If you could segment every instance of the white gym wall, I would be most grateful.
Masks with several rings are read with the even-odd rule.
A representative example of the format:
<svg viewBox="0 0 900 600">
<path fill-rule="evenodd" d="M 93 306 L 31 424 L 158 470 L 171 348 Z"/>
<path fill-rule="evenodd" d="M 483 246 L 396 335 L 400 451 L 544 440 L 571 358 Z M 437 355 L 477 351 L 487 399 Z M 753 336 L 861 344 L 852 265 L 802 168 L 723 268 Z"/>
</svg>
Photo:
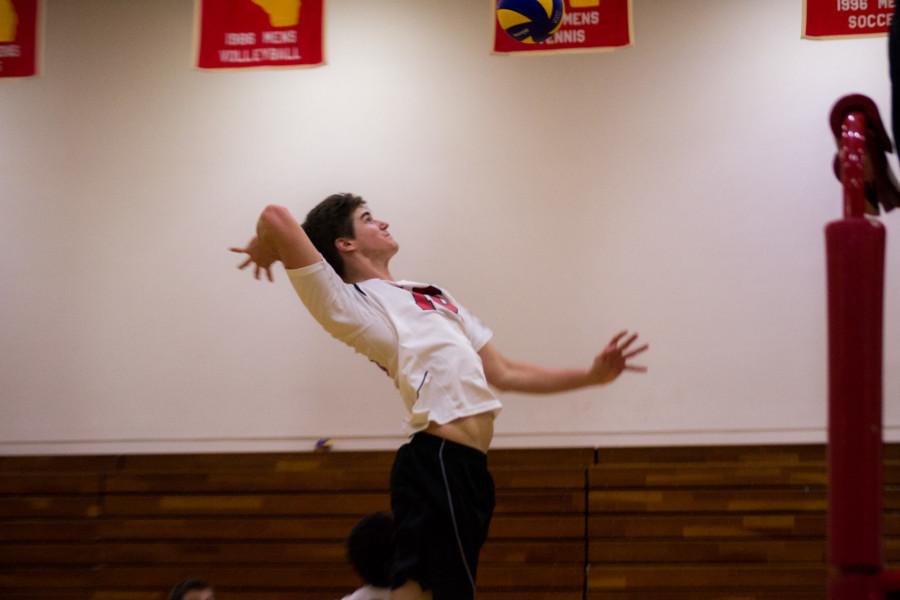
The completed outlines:
<svg viewBox="0 0 900 600">
<path fill-rule="evenodd" d="M 826 335 L 823 225 L 841 214 L 841 191 L 830 170 L 834 147 L 827 120 L 832 102 L 847 92 L 873 96 L 888 124 L 891 106 L 885 38 L 842 41 L 800 40 L 802 0 L 634 0 L 635 46 L 609 53 L 520 57 L 491 55 L 492 15 L 490 0 L 326 0 L 326 66 L 311 69 L 204 72 L 192 68 L 193 3 L 188 0 L 46 0 L 41 77 L 0 82 L 0 454 L 309 450 L 319 437 L 333 437 L 336 449 L 391 448 L 402 442 L 402 402 L 380 370 L 332 339 L 307 315 L 279 267 L 275 284 L 256 282 L 225 249 L 250 239 L 258 212 L 269 202 L 289 206 L 299 218 L 329 192 L 350 191 L 363 195 L 401 243 L 393 274 L 443 285 L 494 329 L 496 347 L 513 358 L 560 366 L 586 366 L 618 328 L 636 329 L 651 345 L 648 375 L 627 374 L 611 386 L 544 398 L 505 393 L 494 446 L 633 445 L 823 442 L 826 424 Z M 888 214 L 884 423 L 888 439 L 900 440 L 900 215 Z"/>
</svg>

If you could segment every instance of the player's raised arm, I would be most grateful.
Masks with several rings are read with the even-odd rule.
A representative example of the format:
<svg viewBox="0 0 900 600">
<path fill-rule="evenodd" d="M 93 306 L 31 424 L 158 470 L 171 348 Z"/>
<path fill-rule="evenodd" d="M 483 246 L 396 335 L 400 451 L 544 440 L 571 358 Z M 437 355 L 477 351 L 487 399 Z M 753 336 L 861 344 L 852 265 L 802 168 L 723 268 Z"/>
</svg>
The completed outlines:
<svg viewBox="0 0 900 600">
<path fill-rule="evenodd" d="M 637 339 L 637 334 L 632 334 L 626 338 L 627 332 L 623 331 L 615 335 L 604 349 L 597 355 L 589 368 L 577 369 L 550 368 L 511 360 L 505 357 L 489 342 L 479 350 L 488 383 L 501 391 L 516 391 L 530 393 L 553 393 L 571 390 L 593 385 L 609 383 L 613 381 L 624 371 L 643 373 L 648 368 L 632 364 L 631 359 L 647 350 L 649 346 L 644 344 L 632 349 L 633 344 Z"/>
<path fill-rule="evenodd" d="M 271 265 L 280 260 L 287 269 L 295 269 L 321 261 L 321 256 L 300 225 L 287 209 L 281 206 L 269 205 L 262 212 L 257 223 L 257 235 L 244 247 L 231 247 L 230 251 L 249 255 L 238 268 L 242 269 L 255 264 L 255 276 L 258 280 L 261 271 L 265 271 L 268 278 L 272 282 Z"/>
</svg>

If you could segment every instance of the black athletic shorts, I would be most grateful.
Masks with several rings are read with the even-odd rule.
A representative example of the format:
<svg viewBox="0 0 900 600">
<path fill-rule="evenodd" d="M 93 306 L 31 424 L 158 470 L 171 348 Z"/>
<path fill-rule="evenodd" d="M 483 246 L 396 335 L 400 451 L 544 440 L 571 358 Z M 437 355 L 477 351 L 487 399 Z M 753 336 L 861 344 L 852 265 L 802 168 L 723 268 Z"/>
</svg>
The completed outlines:
<svg viewBox="0 0 900 600">
<path fill-rule="evenodd" d="M 395 551 L 391 574 L 393 587 L 398 588 L 410 579 L 432 592 L 434 600 L 466 600 L 474 598 L 479 552 L 487 537 L 490 520 L 495 506 L 495 494 L 493 480 L 487 468 L 487 456 L 478 450 L 420 431 L 398 450 L 391 473 L 391 502 L 395 525 Z"/>
</svg>

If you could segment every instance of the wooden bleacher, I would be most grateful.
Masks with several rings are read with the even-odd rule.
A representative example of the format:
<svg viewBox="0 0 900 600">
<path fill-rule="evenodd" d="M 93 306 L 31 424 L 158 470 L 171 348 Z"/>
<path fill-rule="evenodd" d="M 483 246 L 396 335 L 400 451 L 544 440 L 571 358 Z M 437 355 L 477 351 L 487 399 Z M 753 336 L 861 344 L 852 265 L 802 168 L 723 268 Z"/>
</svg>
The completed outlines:
<svg viewBox="0 0 900 600">
<path fill-rule="evenodd" d="M 824 446 L 748 447 L 630 449 L 599 451 L 599 463 L 589 468 L 590 573 L 588 599 L 595 600 L 722 598 L 820 600 L 826 598 L 825 539 L 827 478 Z"/>
<path fill-rule="evenodd" d="M 202 576 L 215 583 L 220 600 L 336 600 L 358 585 L 344 558 L 343 538 L 364 512 L 389 509 L 387 484 L 392 452 L 333 453 L 94 456 L 90 457 L 0 457 L 0 597 L 15 599 L 104 600 L 163 600 L 170 585 L 189 576 Z M 479 570 L 479 597 L 483 600 L 727 600 L 823 599 L 825 595 L 825 517 L 827 485 L 824 445 L 738 447 L 494 450 L 489 459 L 497 487 L 497 508 Z M 900 444 L 885 447 L 885 505 L 886 553 L 889 562 L 900 563 Z"/>
</svg>

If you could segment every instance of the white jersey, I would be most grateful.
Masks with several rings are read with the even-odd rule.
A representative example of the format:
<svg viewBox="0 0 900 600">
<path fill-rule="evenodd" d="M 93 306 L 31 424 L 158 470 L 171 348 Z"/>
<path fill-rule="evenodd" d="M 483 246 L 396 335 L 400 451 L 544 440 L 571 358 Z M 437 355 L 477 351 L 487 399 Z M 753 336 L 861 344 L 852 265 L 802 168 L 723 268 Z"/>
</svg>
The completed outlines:
<svg viewBox="0 0 900 600">
<path fill-rule="evenodd" d="M 426 429 L 430 421 L 445 424 L 458 418 L 491 411 L 498 412 L 503 407 L 488 385 L 478 351 L 492 338 L 492 332 L 447 293 L 431 285 L 413 282 L 372 279 L 352 284 L 346 284 L 327 262 L 323 260 L 305 267 L 287 271 L 294 288 L 314 318 L 335 338 L 347 344 L 377 364 L 392 377 L 407 407 L 409 428 L 414 432 Z"/>
<path fill-rule="evenodd" d="M 344 597 L 342 600 L 390 600 L 391 592 L 389 588 L 378 588 L 370 586 L 365 586 L 360 588 L 350 595 Z"/>
</svg>

